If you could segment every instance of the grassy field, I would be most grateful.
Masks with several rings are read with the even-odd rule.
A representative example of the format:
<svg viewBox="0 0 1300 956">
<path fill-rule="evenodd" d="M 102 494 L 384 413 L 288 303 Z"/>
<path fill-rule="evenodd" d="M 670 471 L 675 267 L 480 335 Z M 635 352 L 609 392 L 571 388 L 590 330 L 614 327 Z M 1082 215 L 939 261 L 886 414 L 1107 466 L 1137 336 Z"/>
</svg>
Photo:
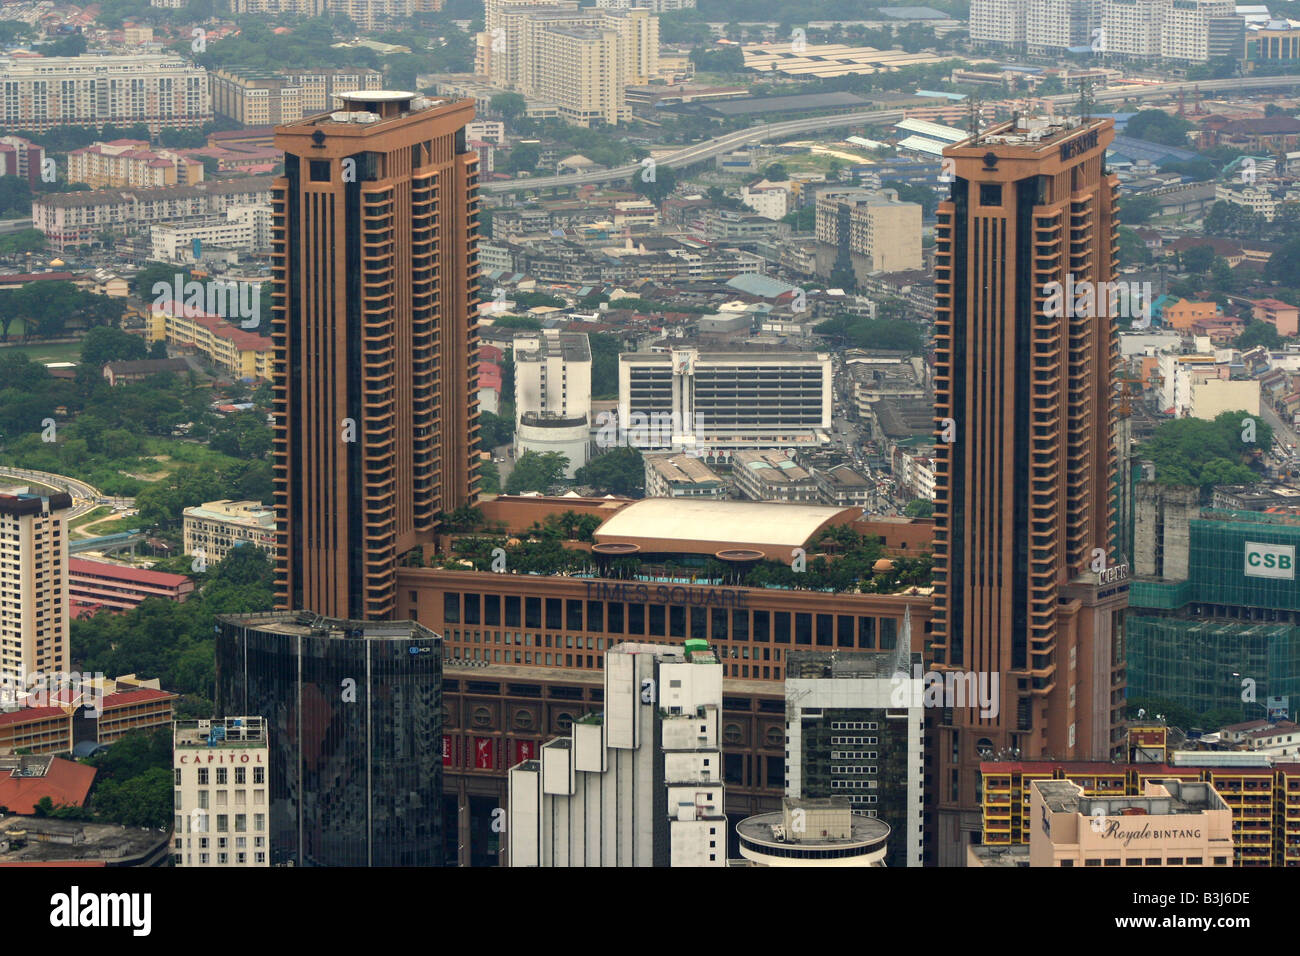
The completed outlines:
<svg viewBox="0 0 1300 956">
<path fill-rule="evenodd" d="M 6 347 L 6 350 L 24 353 L 30 361 L 39 363 L 64 362 L 79 362 L 81 350 L 81 342 L 46 344 L 38 343 L 27 345 Z M 11 327 L 11 341 L 15 336 L 14 331 Z"/>
<path fill-rule="evenodd" d="M 101 506 L 96 508 L 89 512 L 80 516 L 69 523 L 69 530 L 75 530 L 84 524 L 104 518 L 112 514 L 111 508 Z"/>
</svg>

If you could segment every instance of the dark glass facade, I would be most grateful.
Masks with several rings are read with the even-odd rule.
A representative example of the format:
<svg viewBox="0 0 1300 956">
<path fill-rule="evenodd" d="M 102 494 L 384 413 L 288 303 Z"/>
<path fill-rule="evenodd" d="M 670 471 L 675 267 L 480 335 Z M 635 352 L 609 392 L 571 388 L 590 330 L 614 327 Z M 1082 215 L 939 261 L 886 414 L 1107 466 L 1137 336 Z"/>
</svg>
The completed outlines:
<svg viewBox="0 0 1300 956">
<path fill-rule="evenodd" d="M 803 716 L 801 741 L 802 793 L 803 798 L 848 797 L 853 811 L 873 815 L 889 825 L 894 838 L 890 840 L 885 862 L 887 867 L 907 867 L 907 836 L 911 832 L 908 819 L 908 723 L 906 711 L 894 712 L 879 708 L 827 709 L 820 710 L 821 717 Z"/>
<path fill-rule="evenodd" d="M 442 785 L 442 648 L 439 636 L 415 623 L 374 623 L 324 620 L 308 613 L 284 613 L 226 617 L 218 620 L 216 706 L 218 715 L 261 715 L 268 721 L 270 756 L 270 862 L 310 866 L 438 866 L 444 863 Z"/>
</svg>

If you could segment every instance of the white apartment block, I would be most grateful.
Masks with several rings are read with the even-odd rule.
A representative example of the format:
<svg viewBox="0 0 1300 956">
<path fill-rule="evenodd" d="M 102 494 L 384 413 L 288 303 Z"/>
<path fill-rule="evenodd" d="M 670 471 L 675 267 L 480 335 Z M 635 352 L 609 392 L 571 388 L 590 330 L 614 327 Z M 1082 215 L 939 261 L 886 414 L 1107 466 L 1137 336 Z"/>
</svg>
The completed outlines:
<svg viewBox="0 0 1300 956">
<path fill-rule="evenodd" d="M 1031 53 L 1060 51 L 1071 47 L 1090 46 L 1093 39 L 1093 31 L 1101 25 L 1101 0 L 1027 0 L 1025 37 L 1027 48 Z"/>
<path fill-rule="evenodd" d="M 255 501 L 237 501 L 222 499 L 183 509 L 183 548 L 186 555 L 202 555 L 209 564 L 219 563 L 237 546 L 248 544 L 264 550 L 273 559 L 276 555 L 276 528 L 274 511 Z"/>
<path fill-rule="evenodd" d="M 567 122 L 586 126 L 596 123 L 618 123 L 631 117 L 624 90 L 628 85 L 645 83 L 658 72 L 659 20 L 644 9 L 614 10 L 580 7 L 571 0 L 540 5 L 529 0 L 490 0 L 485 5 L 485 31 L 477 38 L 476 71 L 494 84 L 517 91 L 531 99 L 553 103 Z"/>
<path fill-rule="evenodd" d="M 596 6 L 600 8 L 625 10 L 630 9 L 645 9 L 656 14 L 686 9 L 696 9 L 696 0 L 596 0 Z"/>
<path fill-rule="evenodd" d="M 1027 0 L 972 0 L 970 9 L 969 32 L 971 41 L 978 43 L 996 43 L 1010 45 L 1023 45 L 1025 41 Z"/>
<path fill-rule="evenodd" d="M 118 56 L 85 55 L 78 57 L 21 58 L 0 57 L 0 127 L 15 131 L 45 132 L 57 127 L 72 125 L 120 125 L 147 124 L 153 133 L 163 128 L 193 128 L 213 120 L 207 71 L 174 54 L 139 54 Z"/>
<path fill-rule="evenodd" d="M 151 150 L 147 141 L 118 140 L 111 142 L 101 142 L 70 152 L 67 157 L 67 181 L 74 183 L 85 183 L 92 188 L 125 187 L 138 187 L 145 188 L 195 184 L 203 180 L 204 170 L 202 163 L 188 159 L 170 150 Z"/>
<path fill-rule="evenodd" d="M 1215 194 L 1216 201 L 1222 201 L 1248 209 L 1268 223 L 1274 221 L 1282 201 L 1273 193 L 1266 188 L 1244 186 L 1236 189 L 1230 184 L 1218 183 L 1216 187 Z"/>
<path fill-rule="evenodd" d="M 0 491 L 0 685 L 25 689 L 32 675 L 56 674 L 70 670 L 67 513 L 74 503 L 66 491 L 46 496 L 29 493 L 25 486 Z"/>
<path fill-rule="evenodd" d="M 244 716 L 221 719 L 177 721 L 173 724 L 174 805 L 175 820 L 172 841 L 173 866 L 235 868 L 269 866 L 268 830 L 269 808 L 269 753 L 267 727 L 261 716 Z"/>
<path fill-rule="evenodd" d="M 890 826 L 889 846 L 894 865 L 921 867 L 923 852 L 924 720 L 925 689 L 920 654 L 911 654 L 910 608 L 895 647 L 874 653 L 788 652 L 785 684 L 787 753 L 785 794 L 788 799 L 819 799 L 845 797 L 853 811 L 881 819 Z M 871 634 L 873 648 L 882 636 Z M 860 647 L 867 637 L 859 635 Z"/>
<path fill-rule="evenodd" d="M 106 231 L 122 234 L 157 223 L 189 221 L 224 215 L 229 207 L 249 204 L 269 207 L 271 177 L 203 182 L 194 186 L 178 186 L 153 189 L 109 189 L 45 195 L 32 200 L 33 227 L 43 233 L 51 247 L 59 251 L 95 241 L 100 233 Z"/>
<path fill-rule="evenodd" d="M 269 248 L 271 211 L 269 206 L 241 205 L 228 208 L 224 217 L 184 223 L 160 223 L 151 227 L 152 260 L 181 263 L 196 261 L 193 253 L 195 240 L 199 241 L 201 251 L 210 246 L 226 249 L 252 251 Z"/>
<path fill-rule="evenodd" d="M 702 352 L 694 347 L 651 353 L 621 353 L 619 360 L 619 424 L 635 433 L 638 423 L 646 423 L 646 450 L 693 450 L 701 454 L 727 453 L 738 448 L 813 447 L 829 442 L 833 396 L 830 353 L 802 352 Z"/>
<path fill-rule="evenodd" d="M 703 640 L 688 640 L 684 648 L 648 643 L 622 643 L 605 654 L 605 713 L 575 721 L 570 737 L 552 740 L 541 748 L 540 759 L 526 761 L 510 769 L 508 822 L 510 866 L 522 867 L 625 866 L 725 867 L 728 826 L 725 814 L 720 722 L 722 703 L 722 666 Z"/>
<path fill-rule="evenodd" d="M 477 120 L 466 124 L 465 135 L 467 140 L 493 143 L 499 146 L 505 145 L 505 125 L 503 121 L 489 120 Z"/>
<path fill-rule="evenodd" d="M 591 354 L 587 334 L 545 330 L 537 333 L 521 333 L 514 338 L 516 430 L 515 442 L 518 455 L 527 451 L 560 453 L 570 461 L 564 476 L 571 478 L 588 460 L 591 414 Z"/>
<path fill-rule="evenodd" d="M 1102 52 L 1112 55 L 1140 58 L 1159 58 L 1161 54 L 1161 29 L 1168 0 L 1104 0 L 1102 7 L 1101 36 Z"/>
<path fill-rule="evenodd" d="M 739 200 L 759 215 L 772 220 L 779 220 L 788 213 L 789 194 L 783 186 L 761 183 L 753 186 L 742 186 Z"/>
<path fill-rule="evenodd" d="M 1204 62 L 1214 55 L 1216 42 L 1232 46 L 1233 42 L 1229 21 L 1237 18 L 1234 0 L 972 0 L 970 31 L 972 41 L 1010 45 L 1024 44 L 1030 53 L 1053 53 L 1069 48 L 1086 48 L 1112 56 Z"/>
<path fill-rule="evenodd" d="M 309 18 L 321 16 L 327 12 L 327 0 L 228 0 L 232 14 L 293 14 Z"/>
<path fill-rule="evenodd" d="M 1235 0 L 1171 0 L 1164 8 L 1164 15 L 1160 26 L 1161 40 L 1161 57 L 1168 59 L 1203 62 L 1210 58 L 1210 41 L 1211 19 L 1235 17 Z"/>
</svg>

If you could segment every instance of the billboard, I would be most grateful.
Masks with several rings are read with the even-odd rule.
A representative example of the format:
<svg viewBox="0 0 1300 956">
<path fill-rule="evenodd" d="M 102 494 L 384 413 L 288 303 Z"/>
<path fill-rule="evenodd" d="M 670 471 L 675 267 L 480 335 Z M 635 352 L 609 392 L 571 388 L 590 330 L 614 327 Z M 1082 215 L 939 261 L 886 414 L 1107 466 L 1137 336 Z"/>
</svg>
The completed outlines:
<svg viewBox="0 0 1300 956">
<path fill-rule="evenodd" d="M 1245 541 L 1244 572 L 1246 576 L 1295 580 L 1295 546 L 1271 544 Z"/>
</svg>

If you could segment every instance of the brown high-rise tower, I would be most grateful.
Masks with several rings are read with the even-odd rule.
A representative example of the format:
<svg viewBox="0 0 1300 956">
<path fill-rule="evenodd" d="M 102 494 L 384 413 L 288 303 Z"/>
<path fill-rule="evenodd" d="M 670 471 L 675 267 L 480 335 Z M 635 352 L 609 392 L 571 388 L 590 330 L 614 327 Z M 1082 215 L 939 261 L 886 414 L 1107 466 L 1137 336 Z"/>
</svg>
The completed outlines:
<svg viewBox="0 0 1300 956">
<path fill-rule="evenodd" d="M 1115 738 L 1123 707 L 1123 612 L 1127 602 L 1127 564 L 1115 550 L 1116 388 L 1118 341 L 1108 294 L 1117 259 L 1116 179 L 1104 170 L 1105 151 L 1113 136 L 1112 120 L 1012 120 L 944 151 L 954 177 L 951 199 L 939 205 L 937 233 L 936 416 L 940 437 L 937 453 L 934 617 L 927 655 L 935 669 L 997 676 L 997 691 L 985 717 L 979 707 L 953 706 L 931 712 L 931 838 L 940 865 L 964 865 L 966 843 L 980 830 L 978 762 L 995 757 L 1106 759 L 1123 743 Z M 1062 303 L 1089 288 L 1102 295 Z"/>
<path fill-rule="evenodd" d="M 431 101 L 407 92 L 364 91 L 344 95 L 341 110 L 276 128 L 275 142 L 285 152 L 285 174 L 273 185 L 273 337 L 275 345 L 275 500 L 279 541 L 278 596 L 281 606 L 339 618 L 383 619 L 395 612 L 395 572 L 404 554 L 432 539 L 438 515 L 473 500 L 477 482 L 477 156 L 465 146 L 464 127 L 474 117 L 472 102 Z"/>
</svg>

